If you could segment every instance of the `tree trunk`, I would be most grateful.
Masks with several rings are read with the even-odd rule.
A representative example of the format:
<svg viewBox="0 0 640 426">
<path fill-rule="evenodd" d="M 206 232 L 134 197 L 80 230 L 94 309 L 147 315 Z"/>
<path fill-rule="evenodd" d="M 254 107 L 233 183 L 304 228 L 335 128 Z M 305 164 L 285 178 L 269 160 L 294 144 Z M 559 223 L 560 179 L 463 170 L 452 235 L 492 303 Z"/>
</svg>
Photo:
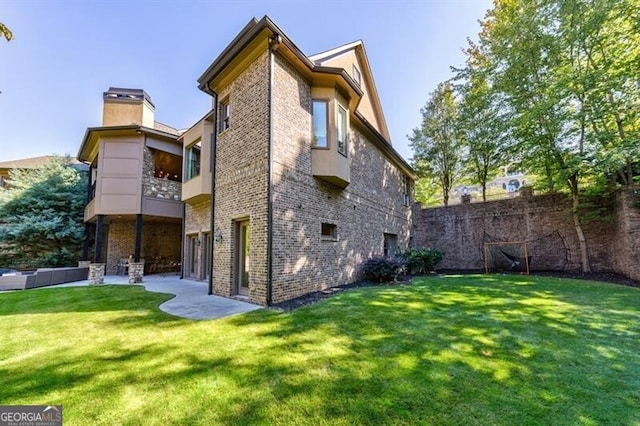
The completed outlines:
<svg viewBox="0 0 640 426">
<path fill-rule="evenodd" d="M 572 185 L 572 202 L 573 200 L 572 213 L 573 219 L 579 243 L 580 255 L 582 270 L 583 273 L 590 273 L 591 271 L 587 247 L 587 242 L 581 225 L 578 211 L 579 201 L 579 197 L 577 185 L 577 181 L 575 186 Z"/>
<path fill-rule="evenodd" d="M 483 202 L 486 202 L 486 183 L 483 183 L 482 188 L 482 196 Z"/>
</svg>

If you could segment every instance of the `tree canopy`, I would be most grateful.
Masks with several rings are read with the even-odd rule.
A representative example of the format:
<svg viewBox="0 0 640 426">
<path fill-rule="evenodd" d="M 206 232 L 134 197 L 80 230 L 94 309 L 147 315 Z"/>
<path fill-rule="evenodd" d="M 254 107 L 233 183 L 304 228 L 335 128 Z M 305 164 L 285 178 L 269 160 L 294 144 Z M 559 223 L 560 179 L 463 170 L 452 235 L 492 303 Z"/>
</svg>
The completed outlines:
<svg viewBox="0 0 640 426">
<path fill-rule="evenodd" d="M 580 209 L 585 191 L 602 193 L 622 185 L 631 185 L 640 180 L 640 4 L 637 0 L 564 0 L 496 0 L 482 22 L 478 42 L 471 42 L 465 51 L 467 58 L 465 67 L 456 70 L 455 101 L 457 133 L 465 144 L 464 171 L 460 174 L 485 187 L 487 178 L 506 162 L 516 160 L 527 173 L 537 176 L 538 187 L 550 192 L 566 191 L 573 199 L 573 217 L 581 251 L 583 271 L 589 270 L 586 240 L 582 231 Z M 416 159 L 431 160 L 416 150 Z M 422 165 L 417 171 L 431 171 L 431 167 Z"/>
<path fill-rule="evenodd" d="M 54 157 L 44 168 L 38 169 L 11 170 L 8 189 L 0 189 L 0 266 L 21 268 L 28 267 L 49 267 L 73 265 L 79 258 L 84 236 L 83 217 L 86 198 L 86 181 L 82 173 L 71 167 L 68 157 Z"/>
<path fill-rule="evenodd" d="M 421 111 L 423 119 L 420 127 L 413 129 L 413 135 L 409 138 L 414 152 L 413 164 L 419 173 L 438 185 L 442 191 L 444 204 L 448 204 L 449 194 L 455 180 L 458 176 L 460 170 L 461 148 L 460 138 L 458 130 L 458 111 L 452 85 L 449 81 L 439 84 L 425 106 Z"/>
</svg>

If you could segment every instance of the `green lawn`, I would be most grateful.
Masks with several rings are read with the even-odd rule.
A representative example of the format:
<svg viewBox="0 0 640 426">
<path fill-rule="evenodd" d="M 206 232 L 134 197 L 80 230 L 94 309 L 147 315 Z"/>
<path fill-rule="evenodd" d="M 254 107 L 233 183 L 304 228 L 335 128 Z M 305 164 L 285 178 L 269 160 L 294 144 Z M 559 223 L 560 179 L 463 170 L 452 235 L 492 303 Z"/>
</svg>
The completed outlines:
<svg viewBox="0 0 640 426">
<path fill-rule="evenodd" d="M 195 322 L 166 315 L 155 307 L 171 296 L 145 292 L 141 287 L 110 286 L 50 289 L 0 294 L 0 404 L 63 404 L 65 425 L 111 424 L 462 424 L 546 425 L 577 424 L 640 425 L 640 289 L 606 284 L 538 277 L 480 275 L 419 278 L 410 286 L 376 287 L 351 290 L 317 304 L 287 313 L 264 310 L 221 320 Z"/>
</svg>

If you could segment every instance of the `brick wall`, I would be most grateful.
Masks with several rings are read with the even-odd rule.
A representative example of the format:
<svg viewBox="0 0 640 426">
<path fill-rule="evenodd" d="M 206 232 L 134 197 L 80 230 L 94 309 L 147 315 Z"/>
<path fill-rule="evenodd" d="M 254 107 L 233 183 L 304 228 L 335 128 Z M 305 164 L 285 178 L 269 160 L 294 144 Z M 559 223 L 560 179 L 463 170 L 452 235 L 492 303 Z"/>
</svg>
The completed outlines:
<svg viewBox="0 0 640 426">
<path fill-rule="evenodd" d="M 221 232 L 223 241 L 214 242 L 214 293 L 227 296 L 235 294 L 233 279 L 233 254 L 235 225 L 236 221 L 248 219 L 250 223 L 250 301 L 259 304 L 266 304 L 267 276 L 267 192 L 268 178 L 267 169 L 268 147 L 268 109 L 269 71 L 267 50 L 260 56 L 226 87 L 219 91 L 219 101 L 229 101 L 231 111 L 228 129 L 217 135 L 217 161 L 215 181 L 216 189 L 216 196 L 214 233 Z"/>
<path fill-rule="evenodd" d="M 614 220 L 612 229 L 613 233 L 612 239 L 611 252 L 613 268 L 616 272 L 634 279 L 640 281 L 640 188 L 621 190 L 615 195 L 614 204 Z"/>
<path fill-rule="evenodd" d="M 415 226 L 415 246 L 436 248 L 445 251 L 445 256 L 438 268 L 445 269 L 483 269 L 483 243 L 502 241 L 528 241 L 532 270 L 556 270 L 579 271 L 581 267 L 578 242 L 570 210 L 570 200 L 562 195 L 546 195 L 531 197 L 522 197 L 492 202 L 423 209 L 416 205 Z M 636 279 L 640 278 L 638 251 L 640 244 L 640 215 L 637 208 L 632 207 L 632 191 L 621 191 L 614 196 L 613 200 L 603 199 L 596 203 L 599 210 L 598 220 L 590 221 L 583 226 L 587 243 L 592 271 L 613 271 Z"/>
<path fill-rule="evenodd" d="M 357 280 L 361 262 L 375 254 L 383 254 L 383 233 L 397 234 L 400 247 L 409 245 L 411 209 L 403 205 L 402 174 L 384 155 L 359 132 L 352 127 L 350 131 L 349 157 L 351 164 L 351 184 L 344 190 L 313 177 L 311 169 L 311 99 L 309 83 L 282 59 L 276 56 L 273 113 L 273 162 L 274 171 L 273 194 L 273 303 L 283 301 L 320 289 Z M 321 222 L 337 224 L 338 241 L 323 240 L 321 233 Z"/>
<path fill-rule="evenodd" d="M 194 254 L 189 253 L 189 237 L 196 237 L 204 242 L 204 234 L 210 232 L 211 224 L 210 220 L 211 204 L 210 199 L 196 204 L 186 204 L 185 213 L 185 238 L 183 239 L 185 258 L 185 276 L 191 279 L 202 280 L 206 279 L 207 275 L 203 270 L 205 250 L 204 244 L 201 244 Z M 195 274 L 191 274 L 186 264 L 191 261 L 190 256 L 195 256 Z"/>
<path fill-rule="evenodd" d="M 182 227 L 180 223 L 154 222 L 148 220 L 143 222 L 143 231 L 141 245 L 141 258 L 151 259 L 155 257 L 160 257 L 173 261 L 180 261 L 180 247 Z M 118 259 L 127 258 L 134 253 L 135 245 L 135 221 L 113 220 L 108 224 L 105 242 L 107 252 L 106 259 L 106 275 L 113 275 L 117 273 Z"/>
</svg>

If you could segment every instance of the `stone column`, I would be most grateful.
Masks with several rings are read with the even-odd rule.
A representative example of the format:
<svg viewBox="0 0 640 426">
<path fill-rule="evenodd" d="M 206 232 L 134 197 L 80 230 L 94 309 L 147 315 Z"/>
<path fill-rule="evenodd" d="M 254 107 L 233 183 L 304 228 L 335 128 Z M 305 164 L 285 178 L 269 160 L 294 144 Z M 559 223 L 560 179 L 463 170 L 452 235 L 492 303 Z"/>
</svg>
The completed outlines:
<svg viewBox="0 0 640 426">
<path fill-rule="evenodd" d="M 88 277 L 89 281 L 89 285 L 98 285 L 104 283 L 105 267 L 105 263 L 90 263 L 89 266 L 89 275 Z"/>
<path fill-rule="evenodd" d="M 143 281 L 144 269 L 144 262 L 130 262 L 128 268 L 129 280 L 129 284 L 140 283 Z"/>
<path fill-rule="evenodd" d="M 80 260 L 82 261 L 78 261 L 78 267 L 81 268 L 89 268 L 91 262 L 87 260 Z"/>
</svg>

